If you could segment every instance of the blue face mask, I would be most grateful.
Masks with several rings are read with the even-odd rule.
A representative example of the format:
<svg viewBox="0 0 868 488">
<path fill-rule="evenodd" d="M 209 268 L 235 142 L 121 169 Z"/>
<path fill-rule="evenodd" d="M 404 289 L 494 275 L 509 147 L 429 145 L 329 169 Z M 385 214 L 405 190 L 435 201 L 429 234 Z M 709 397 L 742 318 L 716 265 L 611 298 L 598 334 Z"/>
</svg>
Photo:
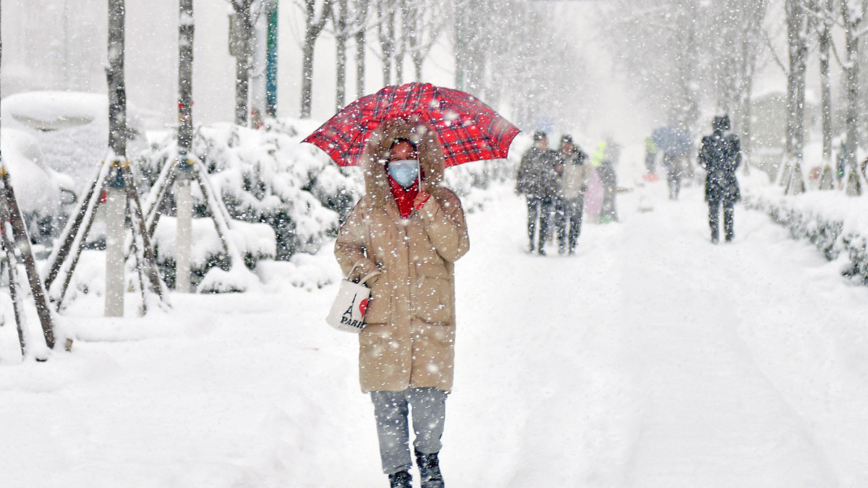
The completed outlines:
<svg viewBox="0 0 868 488">
<path fill-rule="evenodd" d="M 410 187 L 417 178 L 419 174 L 419 162 L 416 160 L 401 160 L 389 162 L 388 172 L 395 181 L 403 187 L 406 188 Z"/>
</svg>

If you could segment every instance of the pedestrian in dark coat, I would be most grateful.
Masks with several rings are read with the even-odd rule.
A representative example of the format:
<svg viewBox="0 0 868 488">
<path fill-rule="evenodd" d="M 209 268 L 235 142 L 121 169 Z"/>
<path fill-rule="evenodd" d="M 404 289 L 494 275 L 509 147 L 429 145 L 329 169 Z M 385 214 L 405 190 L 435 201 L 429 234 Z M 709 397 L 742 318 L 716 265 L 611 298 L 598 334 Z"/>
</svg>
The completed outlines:
<svg viewBox="0 0 868 488">
<path fill-rule="evenodd" d="M 730 132 L 730 124 L 729 119 L 727 115 L 720 117 L 715 117 L 713 121 L 713 134 L 703 137 L 697 163 L 706 170 L 705 198 L 709 206 L 709 220 L 712 242 L 717 244 L 719 231 L 719 216 L 721 205 L 723 205 L 725 237 L 727 243 L 734 238 L 733 219 L 734 205 L 741 197 L 736 172 L 742 158 L 739 138 Z"/>
<path fill-rule="evenodd" d="M 529 250 L 534 253 L 534 238 L 538 221 L 539 225 L 538 250 L 539 255 L 545 255 L 544 246 L 548 233 L 550 215 L 553 210 L 558 190 L 559 180 L 555 167 L 557 162 L 555 153 L 549 150 L 547 136 L 544 132 L 538 131 L 533 136 L 534 144 L 525 154 L 521 161 L 518 173 L 516 193 L 525 195 L 527 199 L 528 217 L 527 227 L 530 241 Z"/>
</svg>

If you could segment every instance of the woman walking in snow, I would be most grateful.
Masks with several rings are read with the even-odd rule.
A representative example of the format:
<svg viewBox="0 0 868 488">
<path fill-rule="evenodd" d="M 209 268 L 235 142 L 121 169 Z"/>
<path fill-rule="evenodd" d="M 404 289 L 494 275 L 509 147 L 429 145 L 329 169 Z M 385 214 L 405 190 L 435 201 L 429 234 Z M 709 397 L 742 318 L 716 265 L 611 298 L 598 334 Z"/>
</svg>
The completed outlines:
<svg viewBox="0 0 868 488">
<path fill-rule="evenodd" d="M 445 401 L 453 381 L 455 310 L 453 263 L 469 250 L 469 242 L 463 210 L 459 199 L 443 186 L 444 156 L 435 132 L 422 123 L 398 119 L 384 122 L 369 138 L 362 161 L 366 192 L 341 227 L 335 247 L 336 258 L 349 280 L 364 278 L 373 291 L 366 315 L 367 326 L 361 331 L 359 359 L 361 390 L 370 394 L 373 401 L 383 470 L 388 475 L 392 487 L 410 488 L 412 462 L 409 448 L 408 413 L 411 407 L 415 457 L 424 488 L 440 488 L 444 486 L 438 459 L 445 418 Z"/>
</svg>

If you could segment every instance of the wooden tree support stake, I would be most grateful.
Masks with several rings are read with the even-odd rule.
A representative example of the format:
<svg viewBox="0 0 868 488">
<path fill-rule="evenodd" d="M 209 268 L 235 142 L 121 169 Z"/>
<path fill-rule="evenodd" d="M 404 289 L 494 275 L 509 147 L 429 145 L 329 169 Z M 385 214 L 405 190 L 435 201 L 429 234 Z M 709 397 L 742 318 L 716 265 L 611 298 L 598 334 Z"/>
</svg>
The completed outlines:
<svg viewBox="0 0 868 488">
<path fill-rule="evenodd" d="M 47 269 L 50 279 L 49 286 L 63 276 L 58 294 L 51 294 L 56 302 L 57 310 L 60 310 L 89 233 L 100 205 L 102 195 L 106 189 L 108 177 L 112 164 L 105 162 L 92 185 L 87 200 L 82 202 L 75 219 L 69 223 L 63 234 L 62 244 L 52 252 Z M 129 206 L 132 223 L 132 254 L 136 260 L 136 269 L 147 277 L 147 287 L 141 278 L 143 301 L 143 311 L 147 312 L 146 293 L 150 292 L 156 294 L 164 304 L 168 301 L 158 274 L 150 236 L 146 229 L 144 215 L 129 162 L 125 161 L 120 163 L 120 169 Z M 65 262 L 71 255 L 71 261 Z"/>
</svg>

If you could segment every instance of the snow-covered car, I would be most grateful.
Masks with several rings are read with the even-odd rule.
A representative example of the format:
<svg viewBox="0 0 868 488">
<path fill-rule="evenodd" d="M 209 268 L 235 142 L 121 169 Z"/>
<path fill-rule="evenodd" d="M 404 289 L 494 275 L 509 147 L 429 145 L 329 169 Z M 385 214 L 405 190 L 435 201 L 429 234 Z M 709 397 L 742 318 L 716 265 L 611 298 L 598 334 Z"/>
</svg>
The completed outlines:
<svg viewBox="0 0 868 488">
<path fill-rule="evenodd" d="M 74 179 L 74 188 L 80 192 L 91 182 L 107 152 L 108 144 L 108 98 L 106 94 L 66 91 L 34 91 L 15 94 L 3 99 L 0 106 L 3 116 L 3 128 L 13 128 L 30 134 L 38 141 L 43 153 L 44 163 L 47 167 L 70 176 Z M 136 154 L 148 147 L 144 137 L 139 137 L 144 131 L 136 110 L 128 103 L 127 112 L 128 138 L 128 155 Z"/>
<path fill-rule="evenodd" d="M 71 207 L 77 200 L 74 180 L 69 176 L 53 170 L 47 166 L 39 143 L 35 137 L 19 129 L 6 128 L 2 129 L 2 158 L 12 183 L 19 206 L 26 219 L 32 239 L 38 243 L 45 243 L 62 230 Z"/>
</svg>

